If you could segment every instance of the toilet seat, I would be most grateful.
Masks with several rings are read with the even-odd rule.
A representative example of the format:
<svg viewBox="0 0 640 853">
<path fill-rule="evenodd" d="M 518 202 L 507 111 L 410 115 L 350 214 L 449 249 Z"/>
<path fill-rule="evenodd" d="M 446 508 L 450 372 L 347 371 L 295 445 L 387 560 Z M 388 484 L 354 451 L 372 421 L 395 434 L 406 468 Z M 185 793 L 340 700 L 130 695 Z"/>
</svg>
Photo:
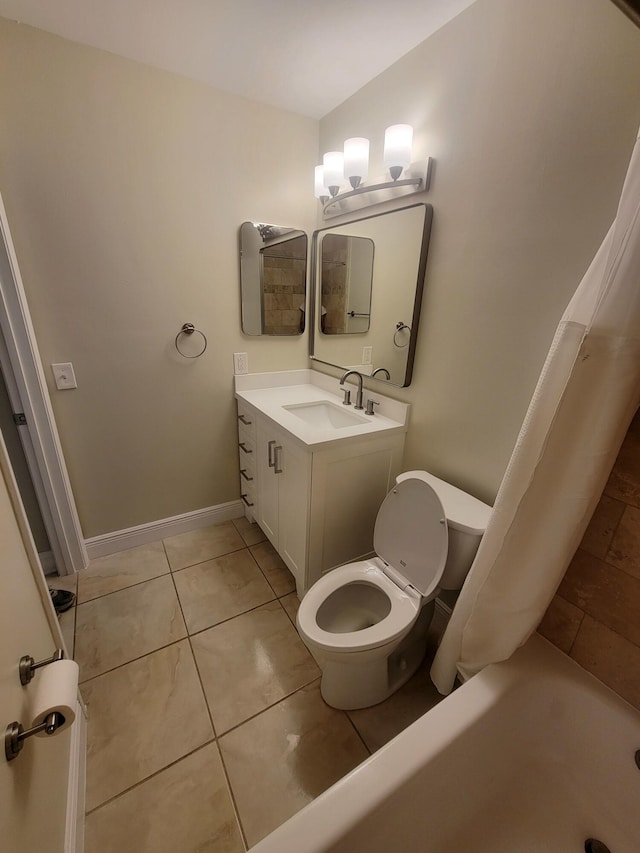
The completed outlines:
<svg viewBox="0 0 640 853">
<path fill-rule="evenodd" d="M 427 599 L 438 589 L 447 561 L 449 536 L 446 516 L 439 496 L 429 483 L 420 478 L 407 478 L 398 481 L 385 498 L 378 513 L 374 530 L 374 552 L 388 565 L 386 571 L 403 589 L 410 585 Z"/>
<path fill-rule="evenodd" d="M 383 573 L 383 560 L 374 559 L 352 563 L 330 572 L 317 581 L 303 598 L 298 613 L 298 623 L 304 635 L 319 648 L 328 651 L 358 652 L 376 648 L 392 642 L 409 630 L 417 618 L 422 604 L 419 596 L 407 593 Z M 336 633 L 325 630 L 318 625 L 317 618 L 318 610 L 332 593 L 355 582 L 370 584 L 379 588 L 389 599 L 391 608 L 388 614 L 377 623 L 367 628 L 351 632 Z"/>
</svg>

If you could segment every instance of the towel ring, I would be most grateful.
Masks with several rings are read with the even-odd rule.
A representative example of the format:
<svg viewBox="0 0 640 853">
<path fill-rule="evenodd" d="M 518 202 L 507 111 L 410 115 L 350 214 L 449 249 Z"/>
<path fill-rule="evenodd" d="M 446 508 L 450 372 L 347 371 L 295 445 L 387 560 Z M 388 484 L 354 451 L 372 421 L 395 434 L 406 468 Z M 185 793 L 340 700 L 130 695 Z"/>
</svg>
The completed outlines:
<svg viewBox="0 0 640 853">
<path fill-rule="evenodd" d="M 176 336 L 175 341 L 175 346 L 180 355 L 186 358 L 198 358 L 204 353 L 207 348 L 208 342 L 204 333 L 196 328 L 192 323 L 184 323 L 181 329 Z M 179 342 L 180 336 L 184 334 L 188 336 L 192 335 L 195 333 L 201 335 L 204 344 L 200 352 L 194 355 L 188 355 L 180 349 Z"/>
<path fill-rule="evenodd" d="M 396 331 L 394 332 L 393 341 L 394 345 L 398 348 L 405 348 L 410 344 L 408 339 L 406 343 L 402 344 L 397 342 L 397 335 L 404 330 L 408 330 L 411 334 L 411 327 L 400 320 L 396 325 Z"/>
</svg>

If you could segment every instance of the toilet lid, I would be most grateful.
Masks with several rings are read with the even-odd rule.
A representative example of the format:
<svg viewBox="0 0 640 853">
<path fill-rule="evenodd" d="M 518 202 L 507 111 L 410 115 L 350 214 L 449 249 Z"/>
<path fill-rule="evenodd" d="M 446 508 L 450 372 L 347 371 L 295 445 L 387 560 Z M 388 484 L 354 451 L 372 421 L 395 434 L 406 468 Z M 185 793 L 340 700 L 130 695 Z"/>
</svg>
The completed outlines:
<svg viewBox="0 0 640 853">
<path fill-rule="evenodd" d="M 397 573 L 423 595 L 428 595 L 437 588 L 444 570 L 448 551 L 448 530 L 442 503 L 433 488 L 422 479 L 406 479 L 396 485 L 386 497 L 378 513 L 374 531 L 374 547 L 377 554 Z"/>
</svg>

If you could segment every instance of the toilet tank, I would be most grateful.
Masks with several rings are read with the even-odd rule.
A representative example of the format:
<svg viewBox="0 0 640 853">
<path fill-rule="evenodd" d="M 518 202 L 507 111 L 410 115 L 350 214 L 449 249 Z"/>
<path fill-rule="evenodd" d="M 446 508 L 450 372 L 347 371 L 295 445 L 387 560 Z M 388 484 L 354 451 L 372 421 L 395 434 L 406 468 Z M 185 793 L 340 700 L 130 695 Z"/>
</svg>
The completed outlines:
<svg viewBox="0 0 640 853">
<path fill-rule="evenodd" d="M 446 515 L 449 539 L 447 560 L 440 585 L 442 589 L 459 590 L 463 584 L 477 551 L 488 522 L 492 507 L 475 498 L 467 493 L 425 471 L 411 471 L 400 474 L 396 479 L 397 483 L 410 478 L 424 480 L 434 489 L 442 504 Z"/>
</svg>

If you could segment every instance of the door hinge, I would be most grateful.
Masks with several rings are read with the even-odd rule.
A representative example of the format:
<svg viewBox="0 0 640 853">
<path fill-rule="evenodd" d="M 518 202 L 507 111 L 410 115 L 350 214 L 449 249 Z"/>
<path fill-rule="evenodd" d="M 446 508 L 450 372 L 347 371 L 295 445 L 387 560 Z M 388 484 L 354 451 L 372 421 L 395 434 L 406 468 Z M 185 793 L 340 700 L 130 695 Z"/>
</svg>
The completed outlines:
<svg viewBox="0 0 640 853">
<path fill-rule="evenodd" d="M 14 422 L 17 426 L 26 425 L 27 423 L 26 417 L 24 413 L 14 413 L 13 418 Z"/>
</svg>

